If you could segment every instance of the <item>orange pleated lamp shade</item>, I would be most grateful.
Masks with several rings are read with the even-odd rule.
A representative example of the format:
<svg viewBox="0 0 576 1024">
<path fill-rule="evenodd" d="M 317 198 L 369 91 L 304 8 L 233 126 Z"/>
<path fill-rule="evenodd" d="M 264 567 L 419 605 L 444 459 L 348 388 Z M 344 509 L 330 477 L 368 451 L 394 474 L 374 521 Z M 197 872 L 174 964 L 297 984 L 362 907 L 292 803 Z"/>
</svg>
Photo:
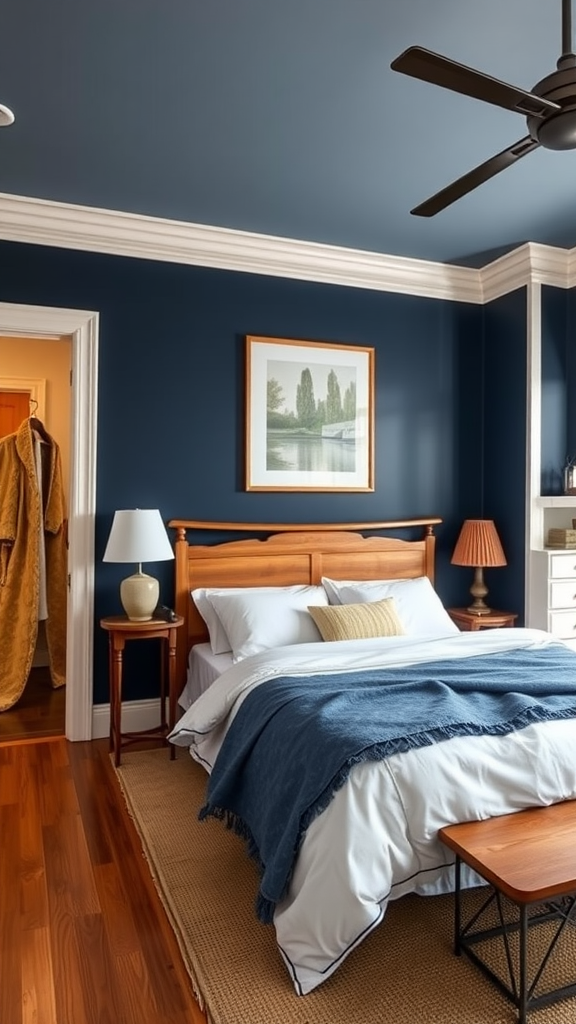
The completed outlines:
<svg viewBox="0 0 576 1024">
<path fill-rule="evenodd" d="M 474 519 L 464 520 L 451 560 L 452 564 L 466 566 L 480 567 L 503 566 L 507 564 L 506 558 L 493 520 Z"/>
</svg>

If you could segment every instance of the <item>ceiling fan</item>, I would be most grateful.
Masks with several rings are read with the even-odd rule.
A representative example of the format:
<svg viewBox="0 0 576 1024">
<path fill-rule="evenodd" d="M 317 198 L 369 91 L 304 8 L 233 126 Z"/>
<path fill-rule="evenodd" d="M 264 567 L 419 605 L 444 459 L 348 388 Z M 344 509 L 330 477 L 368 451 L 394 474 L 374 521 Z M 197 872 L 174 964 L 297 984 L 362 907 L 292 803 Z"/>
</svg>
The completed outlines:
<svg viewBox="0 0 576 1024">
<path fill-rule="evenodd" d="M 529 92 L 418 46 L 409 47 L 390 64 L 393 70 L 451 90 L 525 115 L 529 134 L 452 183 L 410 211 L 413 215 L 431 217 L 540 146 L 554 150 L 576 149 L 576 55 L 572 50 L 572 0 L 562 0 L 562 52 L 557 62 L 557 70 L 536 83 Z"/>
</svg>

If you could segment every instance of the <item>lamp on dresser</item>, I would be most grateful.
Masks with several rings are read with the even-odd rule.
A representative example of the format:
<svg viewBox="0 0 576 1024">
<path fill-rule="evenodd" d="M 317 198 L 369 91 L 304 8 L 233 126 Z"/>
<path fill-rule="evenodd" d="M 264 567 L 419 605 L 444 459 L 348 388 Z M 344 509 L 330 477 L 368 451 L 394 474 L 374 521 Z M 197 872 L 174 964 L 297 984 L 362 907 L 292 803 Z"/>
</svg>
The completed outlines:
<svg viewBox="0 0 576 1024">
<path fill-rule="evenodd" d="M 474 567 L 474 579 L 470 590 L 473 600 L 467 610 L 473 615 L 488 615 L 491 610 L 485 601 L 488 592 L 483 573 L 484 568 L 502 566 L 508 564 L 493 520 L 471 519 L 463 523 L 451 560 L 451 564 Z"/>
<path fill-rule="evenodd" d="M 174 558 L 174 554 L 163 522 L 159 510 L 155 509 L 116 510 L 103 559 L 104 562 L 133 563 L 138 564 L 138 571 L 122 581 L 120 588 L 121 602 L 129 621 L 142 622 L 150 620 L 158 603 L 159 593 L 159 583 L 157 579 L 142 572 L 142 563 L 161 561 Z"/>
</svg>

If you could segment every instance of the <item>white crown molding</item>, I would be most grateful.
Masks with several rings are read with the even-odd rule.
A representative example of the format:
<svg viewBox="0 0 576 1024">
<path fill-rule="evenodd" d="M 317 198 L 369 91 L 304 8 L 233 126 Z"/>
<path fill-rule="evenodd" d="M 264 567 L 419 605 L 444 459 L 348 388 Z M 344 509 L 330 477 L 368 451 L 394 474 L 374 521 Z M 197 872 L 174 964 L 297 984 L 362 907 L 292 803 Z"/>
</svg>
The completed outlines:
<svg viewBox="0 0 576 1024">
<path fill-rule="evenodd" d="M 0 193 L 0 238 L 6 240 L 202 266 L 272 276 L 477 303 L 481 301 L 480 272 L 476 269 L 247 232 L 93 208 Z"/>
<path fill-rule="evenodd" d="M 574 273 L 570 273 L 571 256 L 574 251 L 530 242 L 522 245 L 503 256 L 486 265 L 481 271 L 483 302 L 490 302 L 502 295 L 531 284 L 543 284 L 569 289 L 574 283 Z"/>
<path fill-rule="evenodd" d="M 482 304 L 532 282 L 568 288 L 576 285 L 576 251 L 527 242 L 479 269 L 217 227 L 0 193 L 0 239 L 12 241 L 192 265 L 359 288 Z"/>
<path fill-rule="evenodd" d="M 526 286 L 530 280 L 531 272 L 530 251 L 528 242 L 483 267 L 481 272 L 482 290 L 482 299 L 484 303 L 488 303 L 505 294 Z"/>
<path fill-rule="evenodd" d="M 568 287 L 572 288 L 576 286 L 576 249 L 568 250 L 567 258 L 568 266 L 568 274 L 567 274 L 569 282 Z"/>
<path fill-rule="evenodd" d="M 571 257 L 573 250 L 548 246 L 536 243 L 529 243 L 531 272 L 530 279 L 532 284 L 548 285 L 567 289 L 574 286 L 574 275 L 570 273 Z"/>
</svg>

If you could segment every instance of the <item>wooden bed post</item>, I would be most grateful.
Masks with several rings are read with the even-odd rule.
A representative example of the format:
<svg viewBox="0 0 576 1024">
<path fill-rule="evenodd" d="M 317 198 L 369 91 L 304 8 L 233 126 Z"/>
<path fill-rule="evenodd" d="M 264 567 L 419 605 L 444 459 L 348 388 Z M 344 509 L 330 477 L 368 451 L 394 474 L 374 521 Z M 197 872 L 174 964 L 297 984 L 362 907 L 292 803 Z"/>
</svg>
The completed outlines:
<svg viewBox="0 0 576 1024">
<path fill-rule="evenodd" d="M 188 556 L 188 545 L 186 535 L 186 529 L 180 526 L 176 530 L 176 538 L 174 543 L 175 559 L 175 594 L 174 611 L 184 618 L 185 628 L 177 631 L 176 664 L 176 678 L 182 686 L 186 677 L 188 650 L 187 624 L 188 620 L 188 606 L 191 599 L 190 593 L 186 585 L 188 574 L 187 562 Z"/>
<path fill-rule="evenodd" d="M 435 545 L 436 539 L 433 531 L 434 527 L 430 523 L 425 526 L 425 570 L 426 574 L 430 579 L 431 583 L 434 584 L 435 580 Z"/>
</svg>

